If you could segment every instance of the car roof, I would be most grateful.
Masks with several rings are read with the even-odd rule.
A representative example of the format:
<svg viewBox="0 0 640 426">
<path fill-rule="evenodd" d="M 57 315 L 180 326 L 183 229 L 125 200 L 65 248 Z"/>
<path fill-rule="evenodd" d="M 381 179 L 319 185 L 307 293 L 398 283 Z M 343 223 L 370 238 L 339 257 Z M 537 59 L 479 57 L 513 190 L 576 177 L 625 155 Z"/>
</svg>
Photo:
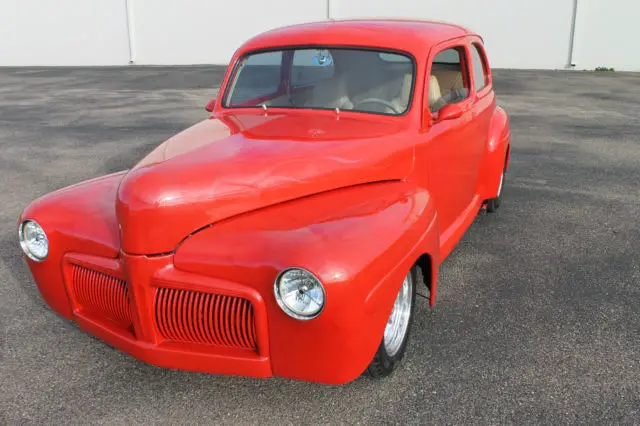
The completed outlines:
<svg viewBox="0 0 640 426">
<path fill-rule="evenodd" d="M 406 51 L 415 54 L 419 52 L 426 51 L 433 45 L 442 41 L 474 34 L 467 29 L 461 26 L 444 22 L 396 19 L 368 19 L 366 20 L 342 20 L 318 22 L 288 26 L 265 32 L 251 39 L 242 46 L 240 53 L 253 50 L 294 45 L 321 45 L 344 46 L 357 46 L 383 48 Z"/>
</svg>

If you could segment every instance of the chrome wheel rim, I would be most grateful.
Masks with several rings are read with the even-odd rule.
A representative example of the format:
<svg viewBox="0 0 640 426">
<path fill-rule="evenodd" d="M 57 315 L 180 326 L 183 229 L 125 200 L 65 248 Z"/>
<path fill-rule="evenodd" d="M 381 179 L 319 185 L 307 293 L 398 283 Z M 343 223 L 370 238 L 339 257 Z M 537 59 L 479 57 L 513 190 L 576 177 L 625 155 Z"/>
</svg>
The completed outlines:
<svg viewBox="0 0 640 426">
<path fill-rule="evenodd" d="M 504 177 L 504 171 L 501 175 L 499 186 L 498 193 L 498 198 L 501 194 L 503 185 Z"/>
<path fill-rule="evenodd" d="M 387 323 L 384 334 L 384 342 L 387 354 L 392 357 L 399 351 L 401 347 L 408 329 L 411 310 L 413 287 L 411 272 L 409 272 L 404 280 L 401 288 L 394 303 L 393 309 Z"/>
</svg>

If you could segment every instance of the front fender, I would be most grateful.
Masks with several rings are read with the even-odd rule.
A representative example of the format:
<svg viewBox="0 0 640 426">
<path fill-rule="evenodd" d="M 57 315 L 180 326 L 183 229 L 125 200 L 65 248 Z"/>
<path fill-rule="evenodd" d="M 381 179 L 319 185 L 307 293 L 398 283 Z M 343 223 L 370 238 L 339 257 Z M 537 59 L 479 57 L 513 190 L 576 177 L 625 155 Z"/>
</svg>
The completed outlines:
<svg viewBox="0 0 640 426">
<path fill-rule="evenodd" d="M 174 262 L 177 269 L 216 277 L 250 286 L 258 291 L 265 302 L 268 320 L 270 355 L 273 375 L 329 383 L 344 383 L 357 377 L 366 369 L 381 341 L 385 325 L 404 276 L 421 255 L 437 249 L 436 216 L 431 197 L 425 190 L 400 181 L 369 184 L 333 191 L 289 202 L 219 222 L 187 239 L 177 250 Z M 324 283 L 327 296 L 324 310 L 317 318 L 307 321 L 296 320 L 286 315 L 278 306 L 273 295 L 273 283 L 278 273 L 291 265 L 302 267 L 312 272 Z"/>
<path fill-rule="evenodd" d="M 29 219 L 37 221 L 46 231 L 49 241 L 49 254 L 44 262 L 35 262 L 25 256 L 25 259 L 43 298 L 50 307 L 64 317 L 72 319 L 72 311 L 64 284 L 61 265 L 65 254 L 69 252 L 83 253 L 104 258 L 117 259 L 119 249 L 118 228 L 113 201 L 119 184 L 125 172 L 120 172 L 89 180 L 48 194 L 30 203 L 21 214 L 19 221 Z"/>
</svg>

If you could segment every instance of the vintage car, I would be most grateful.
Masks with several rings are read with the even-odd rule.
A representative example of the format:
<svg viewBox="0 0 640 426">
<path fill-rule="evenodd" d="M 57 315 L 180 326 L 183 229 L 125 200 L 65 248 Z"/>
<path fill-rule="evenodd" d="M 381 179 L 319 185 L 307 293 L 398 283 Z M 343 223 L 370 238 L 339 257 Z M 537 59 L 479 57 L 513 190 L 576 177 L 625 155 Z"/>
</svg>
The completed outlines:
<svg viewBox="0 0 640 426">
<path fill-rule="evenodd" d="M 162 143 L 130 170 L 87 181 L 42 197 L 26 207 L 19 220 L 19 238 L 28 266 L 45 301 L 54 310 L 112 346 L 157 366 L 212 373 L 263 377 L 276 376 L 333 384 L 349 382 L 366 372 L 377 378 L 391 374 L 405 352 L 418 290 L 432 306 L 435 302 L 439 267 L 483 207 L 491 213 L 500 206 L 504 177 L 509 161 L 510 134 L 506 112 L 497 105 L 482 38 L 458 25 L 421 21 L 371 20 L 313 23 L 272 30 L 249 40 L 234 54 L 217 97 L 206 106 L 210 117 Z"/>
</svg>

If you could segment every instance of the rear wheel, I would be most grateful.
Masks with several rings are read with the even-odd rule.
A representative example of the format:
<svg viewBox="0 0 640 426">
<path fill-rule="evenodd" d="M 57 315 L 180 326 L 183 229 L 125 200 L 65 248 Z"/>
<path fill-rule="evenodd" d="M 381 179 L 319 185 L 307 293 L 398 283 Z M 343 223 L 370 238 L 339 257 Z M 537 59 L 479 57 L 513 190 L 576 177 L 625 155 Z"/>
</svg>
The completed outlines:
<svg viewBox="0 0 640 426">
<path fill-rule="evenodd" d="M 372 361 L 367 369 L 367 373 L 371 376 L 377 378 L 387 376 L 393 372 L 403 357 L 407 346 L 415 301 L 417 277 L 417 268 L 415 265 L 405 277 L 395 300 L 393 308 L 384 331 L 384 336 L 380 345 Z"/>
<path fill-rule="evenodd" d="M 487 201 L 487 206 L 486 208 L 488 212 L 492 213 L 497 211 L 501 204 L 503 189 L 506 171 L 507 170 L 503 169 L 500 179 L 498 194 L 496 198 L 491 199 Z"/>
</svg>

